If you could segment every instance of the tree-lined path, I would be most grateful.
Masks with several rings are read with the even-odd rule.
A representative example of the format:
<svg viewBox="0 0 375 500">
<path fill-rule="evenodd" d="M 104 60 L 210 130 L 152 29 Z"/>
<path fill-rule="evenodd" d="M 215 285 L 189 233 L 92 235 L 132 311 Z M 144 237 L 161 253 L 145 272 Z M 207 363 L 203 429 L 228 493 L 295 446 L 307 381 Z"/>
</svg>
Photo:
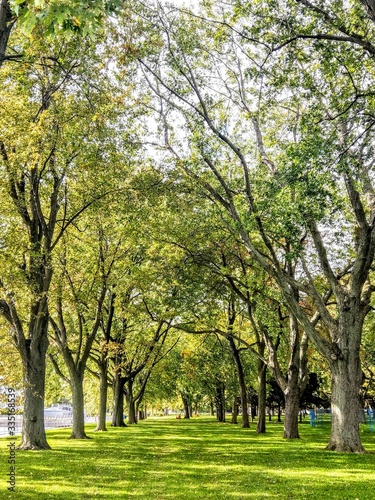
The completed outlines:
<svg viewBox="0 0 375 500">
<path fill-rule="evenodd" d="M 106 433 L 93 433 L 94 425 L 88 426 L 89 441 L 67 440 L 69 430 L 48 431 L 47 435 L 53 449 L 48 452 L 19 452 L 17 460 L 18 482 L 17 500 L 67 500 L 97 499 L 108 500 L 133 499 L 183 500 L 204 499 L 216 500 L 220 498 L 238 500 L 247 498 L 289 500 L 319 500 L 323 497 L 331 500 L 364 499 L 373 491 L 374 477 L 373 454 L 334 454 L 323 450 L 328 434 L 328 427 L 311 428 L 307 421 L 301 427 L 301 440 L 286 440 L 282 438 L 282 425 L 275 422 L 269 425 L 267 435 L 256 434 L 255 427 L 249 430 L 229 424 L 222 424 L 209 417 L 178 421 L 174 417 L 150 418 L 128 429 L 112 428 Z M 375 446 L 368 430 L 363 428 L 361 434 L 366 447 L 375 452 Z M 0 461 L 5 460 L 5 451 L 2 445 Z M 1 477 L 0 489 L 5 479 Z"/>
<path fill-rule="evenodd" d="M 98 474 L 90 466 L 96 445 L 107 457 L 104 477 L 121 483 L 106 498 L 129 491 L 161 498 L 182 488 L 184 495 L 262 496 L 282 489 L 302 493 L 312 481 L 311 469 L 331 483 L 321 469 L 328 452 L 364 454 L 373 447 L 373 435 L 366 435 L 365 412 L 375 411 L 375 4 L 373 0 L 192 1 L 186 8 L 179 2 L 108 0 L 0 0 L 0 412 L 22 413 L 21 459 L 30 450 L 30 471 L 66 495 L 68 484 L 56 480 L 53 469 L 33 469 L 34 451 L 48 464 L 51 443 L 56 464 L 88 454 L 77 489 Z M 73 419 L 70 444 L 45 433 L 44 408 L 63 401 L 72 404 Z M 299 420 L 302 409 L 330 409 L 331 426 L 314 432 Z M 187 419 L 143 422 L 145 416 L 167 414 L 170 407 Z M 85 413 L 99 416 L 94 441 L 84 420 Z M 20 494 L 29 494 L 26 469 L 19 475 Z M 187 420 L 204 411 L 218 421 Z M 276 410 L 282 428 L 265 418 Z M 297 449 L 305 461 L 289 460 Z M 344 458 L 348 467 L 363 459 Z M 315 457 L 306 471 L 310 451 Z M 291 476 L 301 479 L 298 490 Z"/>
</svg>

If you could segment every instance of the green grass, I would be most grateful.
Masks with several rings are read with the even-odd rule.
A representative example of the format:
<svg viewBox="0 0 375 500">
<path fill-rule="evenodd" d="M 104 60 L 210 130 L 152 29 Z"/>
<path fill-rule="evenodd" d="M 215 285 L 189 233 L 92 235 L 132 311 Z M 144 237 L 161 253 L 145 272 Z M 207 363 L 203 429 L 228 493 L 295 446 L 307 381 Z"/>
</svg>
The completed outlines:
<svg viewBox="0 0 375 500">
<path fill-rule="evenodd" d="M 34 500 L 74 500 L 97 499 L 107 500 L 138 499 L 162 500 L 219 499 L 276 499 L 341 500 L 352 499 L 366 500 L 375 494 L 375 456 L 371 454 L 360 455 L 340 454 L 323 451 L 328 440 L 329 426 L 311 429 L 307 421 L 300 426 L 301 440 L 287 441 L 282 438 L 282 425 L 274 423 L 268 424 L 267 435 L 256 435 L 254 424 L 250 430 L 229 424 L 220 424 L 209 418 L 200 417 L 189 421 L 169 418 L 150 419 L 125 429 L 111 429 L 106 433 L 93 433 L 93 426 L 86 426 L 92 441 L 68 441 L 69 429 L 48 431 L 48 439 L 53 451 L 17 452 L 17 476 L 16 493 L 7 492 L 8 453 L 6 448 L 9 438 L 0 440 L 1 453 L 0 462 L 0 499 Z M 375 452 L 375 433 L 370 433 L 368 427 L 362 426 L 363 442 L 367 450 Z"/>
</svg>

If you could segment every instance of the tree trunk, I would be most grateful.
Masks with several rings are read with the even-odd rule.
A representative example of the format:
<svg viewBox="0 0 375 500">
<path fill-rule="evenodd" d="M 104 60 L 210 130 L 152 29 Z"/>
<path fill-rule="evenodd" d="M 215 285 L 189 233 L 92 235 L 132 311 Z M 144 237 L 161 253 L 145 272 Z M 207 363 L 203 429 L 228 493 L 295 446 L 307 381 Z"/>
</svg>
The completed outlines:
<svg viewBox="0 0 375 500">
<path fill-rule="evenodd" d="M 73 410 L 73 420 L 72 433 L 69 439 L 89 439 L 85 432 L 84 411 L 84 403 L 83 380 L 83 375 L 78 373 L 72 373 L 71 371 L 70 375 L 72 396 Z"/>
<path fill-rule="evenodd" d="M 327 449 L 342 452 L 364 452 L 360 437 L 358 414 L 360 407 L 360 392 L 362 381 L 362 374 L 360 356 L 361 337 L 364 318 L 363 310 L 358 299 L 348 296 L 340 306 L 339 315 L 340 320 L 338 337 L 340 341 L 337 345 L 337 353 L 332 351 L 330 363 L 331 375 L 331 397 L 332 417 L 331 434 Z"/>
<path fill-rule="evenodd" d="M 140 421 L 145 419 L 145 415 L 144 410 L 139 410 L 137 411 L 138 419 L 139 421 L 140 419 Z"/>
<path fill-rule="evenodd" d="M 210 400 L 210 415 L 213 416 L 215 415 L 214 406 L 214 402 L 212 398 Z"/>
<path fill-rule="evenodd" d="M 359 409 L 359 394 L 361 374 L 359 357 L 352 353 L 347 356 L 351 359 L 337 360 L 336 363 L 331 363 L 331 367 L 332 381 L 331 380 L 332 394 L 331 402 L 332 410 L 332 423 L 330 440 L 327 449 L 342 452 L 364 452 L 359 433 L 359 421 L 358 417 Z"/>
<path fill-rule="evenodd" d="M 251 405 L 249 406 L 248 407 L 248 411 L 250 412 L 251 416 L 251 421 L 255 421 L 254 420 L 257 415 L 257 406 L 255 405 Z"/>
<path fill-rule="evenodd" d="M 124 422 L 124 391 L 125 379 L 116 373 L 114 377 L 113 386 L 113 410 L 112 421 L 111 426 L 116 427 L 126 427 L 126 424 Z"/>
<path fill-rule="evenodd" d="M 365 8 L 367 12 L 368 16 L 369 16 L 373 23 L 375 23 L 375 4 L 374 0 L 360 0 L 360 1 Z"/>
<path fill-rule="evenodd" d="M 267 394 L 266 385 L 266 378 L 267 374 L 266 371 L 267 367 L 265 363 L 260 359 L 258 359 L 258 419 L 256 431 L 257 433 L 261 434 L 266 432 L 266 392 Z M 263 358 L 264 354 L 264 342 L 263 345 L 263 350 L 260 346 L 259 352 Z"/>
<path fill-rule="evenodd" d="M 141 403 L 138 399 L 135 403 L 135 412 L 137 421 L 144 420 L 144 411 L 141 409 L 140 408 L 141 405 L 139 404 Z"/>
<path fill-rule="evenodd" d="M 46 360 L 46 353 L 48 345 L 48 339 L 46 335 L 41 335 L 37 346 L 35 342 L 26 341 L 26 355 L 27 359 L 23 359 L 24 404 L 22 428 L 22 439 L 19 448 L 25 450 L 35 450 L 50 449 L 46 437 L 44 421 L 45 372 Z"/>
<path fill-rule="evenodd" d="M 233 357 L 236 367 L 239 385 L 241 398 L 242 416 L 242 428 L 249 428 L 250 426 L 249 418 L 247 410 L 248 401 L 247 398 L 247 392 L 244 373 L 239 351 L 236 346 L 234 341 L 232 337 L 228 335 L 228 339 Z"/>
<path fill-rule="evenodd" d="M 237 397 L 235 397 L 233 401 L 232 408 L 232 416 L 231 423 L 234 424 L 238 424 L 238 404 Z"/>
<path fill-rule="evenodd" d="M 185 419 L 189 419 L 191 415 L 190 416 L 190 411 L 189 402 L 187 396 L 183 394 L 181 394 L 182 402 L 183 400 L 184 412 L 184 417 Z"/>
<path fill-rule="evenodd" d="M 134 400 L 132 396 L 127 396 L 127 400 L 128 414 L 127 423 L 130 424 L 136 424 L 137 422 L 136 417 L 135 404 Z"/>
<path fill-rule="evenodd" d="M 108 388 L 107 373 L 108 365 L 107 361 L 99 365 L 100 374 L 100 390 L 99 411 L 98 422 L 95 431 L 107 431 L 106 423 L 107 405 Z"/>
<path fill-rule="evenodd" d="M 127 423 L 132 425 L 137 423 L 136 418 L 136 414 L 134 397 L 133 392 L 133 382 L 130 378 L 127 382 L 126 399 L 127 403 L 128 413 Z"/>
<path fill-rule="evenodd" d="M 284 433 L 283 437 L 289 439 L 300 439 L 298 428 L 299 403 L 300 401 L 300 393 L 298 385 L 298 373 L 293 373 L 292 380 L 289 378 L 287 387 L 284 393 L 285 403 L 284 428 Z M 289 369 L 289 376 L 291 373 L 291 369 Z M 278 421 L 282 420 L 278 416 Z M 279 404 L 279 406 L 280 411 L 281 409 Z"/>
<path fill-rule="evenodd" d="M 216 395 L 215 399 L 216 405 L 216 412 L 217 420 L 220 422 L 225 422 L 225 386 L 223 382 L 221 381 L 217 381 L 216 388 Z"/>
<path fill-rule="evenodd" d="M 140 399 L 136 399 L 138 400 L 135 403 L 135 412 L 138 421 L 147 419 L 147 411 L 146 406 L 144 403 L 141 409 L 141 405 L 142 401 Z"/>
<path fill-rule="evenodd" d="M 300 400 L 298 387 L 292 389 L 291 391 L 289 386 L 285 394 L 285 405 L 284 428 L 284 433 L 283 437 L 289 439 L 299 439 L 298 421 L 299 409 L 299 400 Z"/>
<path fill-rule="evenodd" d="M 6 51 L 10 34 L 13 27 L 15 23 L 14 17 L 11 12 L 8 0 L 0 0 L 0 69 L 6 57 Z"/>
</svg>

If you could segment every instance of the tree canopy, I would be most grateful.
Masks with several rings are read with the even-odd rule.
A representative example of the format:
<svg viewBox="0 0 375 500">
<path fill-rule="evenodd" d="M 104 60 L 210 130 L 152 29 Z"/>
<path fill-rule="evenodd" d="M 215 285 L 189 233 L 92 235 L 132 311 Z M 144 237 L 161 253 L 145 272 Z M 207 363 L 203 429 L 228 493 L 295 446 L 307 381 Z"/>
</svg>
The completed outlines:
<svg viewBox="0 0 375 500">
<path fill-rule="evenodd" d="M 100 430 L 104 430 L 109 388 L 113 390 L 113 426 L 124 426 L 124 400 L 131 425 L 147 404 L 179 404 L 187 418 L 201 406 L 216 406 L 218 420 L 225 420 L 225 412 L 231 406 L 234 423 L 240 406 L 245 428 L 253 390 L 257 390 L 258 433 L 266 432 L 267 370 L 284 397 L 284 438 L 298 438 L 298 413 L 307 393 L 312 401 L 327 401 L 313 394 L 329 379 L 332 416 L 329 450 L 363 452 L 359 429 L 359 409 L 368 399 L 373 376 L 373 310 L 375 237 L 374 144 L 374 56 L 375 4 L 371 1 L 311 1 L 204 2 L 185 7 L 179 5 L 106 1 L 0 0 L 0 70 L 2 112 L 0 118 L 1 219 L 0 232 L 1 337 L 15 347 L 23 368 L 24 408 L 22 448 L 48 448 L 43 421 L 46 362 L 51 363 L 60 378 L 70 384 L 75 415 L 72 437 L 84 437 L 84 379 L 100 380 Z"/>
</svg>

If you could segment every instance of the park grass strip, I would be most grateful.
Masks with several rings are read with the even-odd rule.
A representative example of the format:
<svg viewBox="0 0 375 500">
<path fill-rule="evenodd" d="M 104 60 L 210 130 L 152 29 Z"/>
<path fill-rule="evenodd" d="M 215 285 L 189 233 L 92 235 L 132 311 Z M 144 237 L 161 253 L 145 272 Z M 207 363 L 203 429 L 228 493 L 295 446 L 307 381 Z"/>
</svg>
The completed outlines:
<svg viewBox="0 0 375 500">
<path fill-rule="evenodd" d="M 375 467 L 373 454 L 340 454 L 323 450 L 329 435 L 329 426 L 312 429 L 306 421 L 301 426 L 301 440 L 282 440 L 282 424 L 269 423 L 266 435 L 257 435 L 253 424 L 250 430 L 229 424 L 219 424 L 211 418 L 202 418 L 189 421 L 166 418 L 150 419 L 126 428 L 112 428 L 106 433 L 95 433 L 93 424 L 86 427 L 92 440 L 69 440 L 70 430 L 62 429 L 48 432 L 48 440 L 52 447 L 52 451 L 17 452 L 17 475 L 16 494 L 7 491 L 5 471 L 0 476 L 0 499 L 35 500 L 77 500 L 96 499 L 109 500 L 132 499 L 180 500 L 207 499 L 280 499 L 317 500 L 323 498 L 342 500 L 366 500 L 375 490 Z M 375 436 L 363 425 L 362 437 L 367 450 L 375 452 Z M 7 439 L 1 439 L 1 471 L 7 470 Z"/>
</svg>

